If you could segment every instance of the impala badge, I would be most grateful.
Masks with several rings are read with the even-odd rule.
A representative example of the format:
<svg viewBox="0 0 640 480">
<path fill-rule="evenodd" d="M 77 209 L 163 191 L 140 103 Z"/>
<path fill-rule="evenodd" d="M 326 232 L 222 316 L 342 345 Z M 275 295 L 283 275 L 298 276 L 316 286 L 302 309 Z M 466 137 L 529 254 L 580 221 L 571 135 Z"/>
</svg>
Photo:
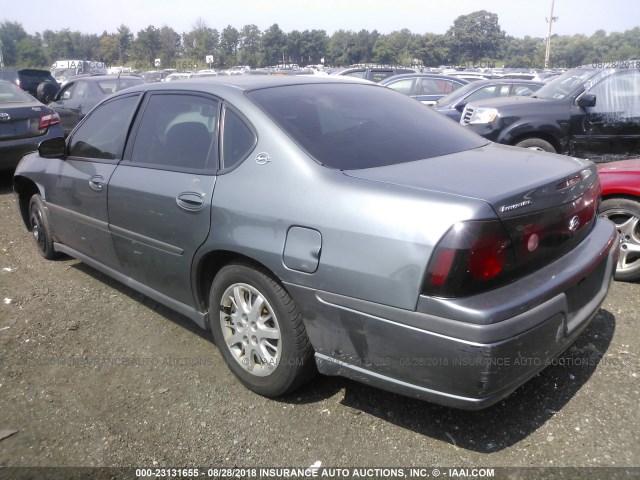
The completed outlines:
<svg viewBox="0 0 640 480">
<path fill-rule="evenodd" d="M 2 112 L 0 112 L 0 121 L 8 121 L 12 118 L 11 117 L 8 113 Z"/>
<path fill-rule="evenodd" d="M 576 215 L 572 217 L 569 223 L 569 230 L 572 232 L 574 232 L 579 228 L 580 224 L 580 220 L 578 216 Z"/>
<path fill-rule="evenodd" d="M 255 159 L 257 164 L 261 165 L 265 165 L 271 161 L 270 155 L 268 153 L 262 152 L 257 155 Z"/>
</svg>

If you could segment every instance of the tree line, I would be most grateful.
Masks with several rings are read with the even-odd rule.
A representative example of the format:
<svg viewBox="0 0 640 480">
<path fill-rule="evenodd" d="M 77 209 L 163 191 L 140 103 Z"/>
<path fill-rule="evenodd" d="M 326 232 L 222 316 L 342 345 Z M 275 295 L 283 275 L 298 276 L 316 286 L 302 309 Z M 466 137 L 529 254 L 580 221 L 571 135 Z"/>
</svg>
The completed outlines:
<svg viewBox="0 0 640 480">
<path fill-rule="evenodd" d="M 112 66 L 121 65 L 140 70 L 153 69 L 157 58 L 163 68 L 195 69 L 208 67 L 227 68 L 237 64 L 258 67 L 288 63 L 303 65 L 323 63 L 328 66 L 343 66 L 360 63 L 437 66 L 442 65 L 535 68 L 544 67 L 545 39 L 527 36 L 520 38 L 506 35 L 500 27 L 497 14 L 481 10 L 457 18 L 445 34 L 417 34 L 405 29 L 387 34 L 365 30 L 358 31 L 338 30 L 330 35 L 324 30 L 284 31 L 275 23 L 262 32 L 256 25 L 246 25 L 239 30 L 230 25 L 220 30 L 210 27 L 203 18 L 196 20 L 189 32 L 179 33 L 169 26 L 157 27 L 150 25 L 134 34 L 125 24 L 120 25 L 114 33 L 88 34 L 68 29 L 31 34 L 26 32 L 21 23 L 7 20 L 0 23 L 0 46 L 5 66 L 46 67 L 59 59 L 78 59 L 100 61 Z M 591 63 L 640 58 L 640 26 L 624 32 L 597 31 L 592 35 L 553 35 L 550 65 L 567 68 Z M 211 54 L 214 60 L 211 65 L 205 65 L 205 58 Z"/>
</svg>

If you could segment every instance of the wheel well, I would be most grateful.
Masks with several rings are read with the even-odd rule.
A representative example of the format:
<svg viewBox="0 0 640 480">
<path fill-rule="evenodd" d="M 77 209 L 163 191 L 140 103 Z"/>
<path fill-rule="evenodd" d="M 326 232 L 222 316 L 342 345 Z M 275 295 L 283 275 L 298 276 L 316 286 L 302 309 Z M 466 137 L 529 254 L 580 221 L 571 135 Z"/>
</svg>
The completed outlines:
<svg viewBox="0 0 640 480">
<path fill-rule="evenodd" d="M 209 299 L 211 286 L 216 275 L 223 267 L 231 263 L 247 263 L 264 270 L 277 281 L 280 279 L 275 275 L 271 269 L 251 258 L 242 254 L 233 251 L 217 250 L 209 253 L 201 259 L 197 271 L 197 283 L 198 294 L 203 310 L 207 311 L 209 307 Z"/>
<path fill-rule="evenodd" d="M 640 198 L 631 194 L 617 193 L 610 193 L 612 194 L 604 195 L 601 197 L 601 201 L 603 201 L 613 199 L 622 199 L 629 200 L 637 202 L 640 202 Z"/>
<path fill-rule="evenodd" d="M 540 139 L 548 142 L 553 146 L 557 153 L 561 153 L 561 147 L 559 143 L 556 138 L 551 135 L 543 132 L 531 132 L 529 133 L 523 134 L 513 139 L 511 145 L 515 145 L 518 143 L 528 139 Z"/>
<path fill-rule="evenodd" d="M 18 195 L 20 212 L 24 223 L 28 230 L 31 230 L 29 218 L 29 205 L 31 197 L 35 194 L 39 194 L 41 193 L 35 183 L 31 180 L 25 177 L 18 176 L 13 179 L 14 192 Z"/>
</svg>

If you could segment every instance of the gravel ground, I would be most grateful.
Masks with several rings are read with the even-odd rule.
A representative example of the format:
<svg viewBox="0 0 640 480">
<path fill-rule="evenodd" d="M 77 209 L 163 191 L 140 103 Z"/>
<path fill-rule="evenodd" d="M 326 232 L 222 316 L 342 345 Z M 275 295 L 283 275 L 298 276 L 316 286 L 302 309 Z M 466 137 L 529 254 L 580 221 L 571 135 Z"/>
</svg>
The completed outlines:
<svg viewBox="0 0 640 480">
<path fill-rule="evenodd" d="M 94 466 L 307 467 L 317 462 L 331 467 L 398 466 L 510 467 L 640 467 L 640 430 L 639 399 L 640 285 L 615 282 L 598 316 L 566 355 L 566 365 L 552 365 L 500 404 L 479 412 L 460 411 L 398 396 L 340 378 L 318 377 L 295 394 L 276 400 L 259 397 L 241 386 L 227 370 L 210 336 L 186 319 L 75 260 L 45 261 L 39 256 L 18 214 L 8 175 L 0 177 L 0 437 L 16 432 L 0 441 L 0 466 Z"/>
</svg>

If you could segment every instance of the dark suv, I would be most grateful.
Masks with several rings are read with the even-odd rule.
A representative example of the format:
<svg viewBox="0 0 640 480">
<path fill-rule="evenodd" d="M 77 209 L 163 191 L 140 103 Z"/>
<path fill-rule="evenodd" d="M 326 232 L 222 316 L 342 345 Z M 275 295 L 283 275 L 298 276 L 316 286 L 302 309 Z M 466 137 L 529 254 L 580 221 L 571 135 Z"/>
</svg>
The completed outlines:
<svg viewBox="0 0 640 480">
<path fill-rule="evenodd" d="M 499 143 L 552 152 L 563 153 L 600 162 L 616 160 L 640 155 L 640 62 L 620 62 L 623 67 L 611 68 L 601 68 L 597 65 L 572 69 L 553 80 L 528 97 L 510 97 L 468 103 L 459 122 L 488 139 Z"/>
<path fill-rule="evenodd" d="M 46 102 L 50 101 L 55 94 L 59 89 L 59 85 L 49 71 L 37 69 L 0 69 L 0 79 L 5 80 L 16 85 L 41 101 Z M 44 83 L 46 85 L 40 86 Z"/>
</svg>

